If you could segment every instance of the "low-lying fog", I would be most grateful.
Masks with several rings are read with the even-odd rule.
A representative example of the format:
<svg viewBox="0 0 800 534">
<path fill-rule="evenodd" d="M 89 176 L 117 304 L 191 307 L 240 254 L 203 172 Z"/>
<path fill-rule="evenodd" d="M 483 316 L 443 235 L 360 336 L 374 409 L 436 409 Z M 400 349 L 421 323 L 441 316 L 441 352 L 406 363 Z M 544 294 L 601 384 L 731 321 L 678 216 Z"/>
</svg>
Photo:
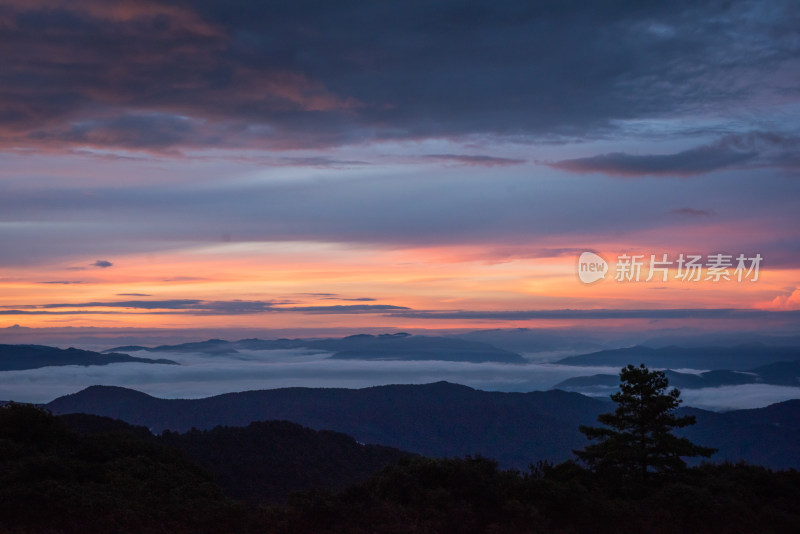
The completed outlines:
<svg viewBox="0 0 800 534">
<path fill-rule="evenodd" d="M 521 392 L 551 389 L 554 385 L 567 378 L 597 374 L 618 374 L 617 367 L 585 367 L 561 365 L 542 361 L 541 355 L 529 355 L 530 363 L 523 365 L 437 361 L 374 361 L 329 359 L 330 353 L 296 349 L 291 350 L 245 351 L 230 355 L 214 355 L 197 353 L 147 352 L 130 352 L 133 356 L 171 359 L 182 365 L 160 365 L 136 363 L 120 363 L 103 366 L 62 366 L 0 373 L 0 399 L 24 402 L 46 402 L 92 385 L 113 385 L 126 387 L 164 398 L 199 398 L 228 392 L 298 386 L 359 388 L 387 384 L 418 384 L 444 380 L 484 390 Z M 760 407 L 787 399 L 800 398 L 800 388 L 750 384 L 682 391 L 684 405 L 716 410 Z M 593 388 L 585 393 L 597 396 L 607 396 L 611 390 Z"/>
</svg>

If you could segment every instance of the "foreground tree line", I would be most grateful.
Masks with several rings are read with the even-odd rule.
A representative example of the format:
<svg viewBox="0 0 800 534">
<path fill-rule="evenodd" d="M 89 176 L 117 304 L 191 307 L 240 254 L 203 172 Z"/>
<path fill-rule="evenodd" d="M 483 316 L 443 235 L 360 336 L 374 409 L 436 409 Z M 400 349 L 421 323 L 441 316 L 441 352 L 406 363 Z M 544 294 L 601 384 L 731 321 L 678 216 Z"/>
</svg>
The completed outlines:
<svg viewBox="0 0 800 534">
<path fill-rule="evenodd" d="M 188 457 L 201 458 L 202 443 L 230 443 L 225 430 L 155 437 L 139 428 L 99 418 L 72 420 L 55 417 L 31 405 L 9 404 L 0 409 L 0 531 L 13 533 L 132 532 L 260 532 L 271 533 L 384 532 L 389 533 L 482 532 L 800 532 L 800 473 L 793 471 L 774 472 L 755 466 L 728 463 L 687 468 L 683 458 L 710 455 L 713 451 L 672 435 L 671 430 L 694 423 L 691 418 L 674 416 L 680 402 L 678 390 L 669 390 L 663 373 L 631 365 L 622 370 L 620 391 L 612 397 L 617 410 L 600 416 L 601 427 L 581 427 L 590 442 L 572 460 L 558 464 L 539 462 L 526 471 L 502 470 L 494 460 L 484 458 L 432 459 L 380 450 L 377 457 L 392 464 L 339 491 L 329 478 L 319 478 L 320 490 L 294 494 L 285 504 L 261 505 L 241 502 L 254 478 L 233 478 L 231 469 L 204 469 Z M 324 454 L 324 448 L 346 465 L 319 464 L 337 472 L 363 472 L 365 457 L 349 452 L 342 456 L 343 443 L 338 439 L 317 443 L 316 455 Z M 308 437 L 287 426 L 280 431 L 294 434 L 290 445 L 270 452 L 280 462 L 297 467 L 309 450 L 301 445 Z M 239 444 L 233 458 L 217 446 L 211 458 L 216 465 L 243 459 L 246 435 L 236 432 L 231 440 Z M 277 470 L 271 490 L 287 484 Z M 271 476 L 267 470 L 252 467 L 262 477 Z"/>
</svg>

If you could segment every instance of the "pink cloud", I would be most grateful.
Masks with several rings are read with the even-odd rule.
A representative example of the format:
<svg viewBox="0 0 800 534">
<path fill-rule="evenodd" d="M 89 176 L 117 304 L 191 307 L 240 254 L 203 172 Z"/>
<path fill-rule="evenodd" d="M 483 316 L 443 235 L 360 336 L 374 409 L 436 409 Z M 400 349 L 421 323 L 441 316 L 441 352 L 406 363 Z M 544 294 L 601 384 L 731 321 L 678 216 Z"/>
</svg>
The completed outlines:
<svg viewBox="0 0 800 534">
<path fill-rule="evenodd" d="M 784 310 L 800 310 L 800 288 L 795 288 L 789 293 L 784 295 L 780 295 L 774 298 L 766 307 L 768 308 Z"/>
</svg>

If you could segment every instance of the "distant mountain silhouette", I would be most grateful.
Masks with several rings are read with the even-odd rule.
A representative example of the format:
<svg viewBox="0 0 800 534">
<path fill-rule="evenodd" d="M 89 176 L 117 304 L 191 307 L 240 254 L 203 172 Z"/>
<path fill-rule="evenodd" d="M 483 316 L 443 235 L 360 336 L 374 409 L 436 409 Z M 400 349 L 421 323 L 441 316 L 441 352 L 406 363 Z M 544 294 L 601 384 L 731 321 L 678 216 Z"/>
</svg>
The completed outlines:
<svg viewBox="0 0 800 534">
<path fill-rule="evenodd" d="M 764 383 L 789 386 L 800 386 L 800 360 L 785 362 L 777 362 L 756 368 L 751 371 L 759 376 Z"/>
<path fill-rule="evenodd" d="M 744 371 L 718 370 L 709 371 L 697 374 L 683 373 L 670 370 L 665 371 L 670 386 L 685 389 L 695 389 L 731 385 L 754 384 L 764 384 L 800 387 L 800 359 L 792 362 L 778 362 Z M 574 391 L 587 391 L 596 386 L 609 387 L 616 387 L 620 381 L 618 375 L 604 374 L 569 378 L 555 385 L 556 388 Z"/>
<path fill-rule="evenodd" d="M 697 369 L 724 369 L 738 371 L 744 371 L 776 362 L 788 362 L 800 359 L 800 348 L 792 347 L 771 347 L 758 344 L 748 344 L 731 347 L 676 347 L 652 348 L 643 346 L 606 350 L 564 358 L 554 363 L 566 365 L 589 365 L 623 367 L 631 363 L 638 364 L 643 363 L 649 367 L 676 369 L 684 368 Z"/>
<path fill-rule="evenodd" d="M 486 343 L 499 348 L 519 353 L 528 352 L 534 353 L 541 352 L 566 352 L 572 354 L 599 350 L 608 346 L 601 343 L 588 333 L 584 332 L 580 335 L 576 335 L 572 330 L 568 332 L 561 332 L 553 330 L 522 328 L 490 329 L 454 334 L 450 337 L 471 341 Z"/>
<path fill-rule="evenodd" d="M 325 351 L 334 353 L 330 358 L 337 359 L 387 360 L 433 360 L 477 362 L 526 363 L 525 359 L 517 353 L 501 349 L 485 343 L 447 337 L 410 335 L 405 333 L 375 335 L 361 334 L 340 338 L 318 339 L 279 339 L 273 340 L 247 339 L 231 342 L 217 339 L 176 345 L 164 345 L 152 348 L 137 346 L 127 346 L 110 349 L 110 351 L 124 351 L 175 352 L 179 353 L 194 352 L 213 354 L 235 354 L 240 350 L 257 350 L 304 349 Z"/>
<path fill-rule="evenodd" d="M 519 353 L 560 352 L 573 355 L 594 352 L 606 349 L 639 345 L 650 347 L 666 347 L 670 346 L 691 347 L 728 347 L 745 344 L 752 345 L 759 343 L 772 347 L 800 347 L 800 335 L 777 335 L 773 333 L 758 333 L 746 330 L 740 331 L 728 331 L 700 332 L 691 328 L 679 329 L 654 330 L 646 333 L 622 332 L 613 333 L 606 330 L 588 327 L 577 327 L 567 330 L 544 328 L 503 328 L 480 330 L 449 335 L 457 338 L 488 343 L 494 346 Z"/>
<path fill-rule="evenodd" d="M 132 362 L 152 364 L 160 364 L 179 365 L 175 361 L 164 359 L 152 359 L 136 357 L 116 352 L 100 353 L 72 348 L 64 349 L 39 345 L 0 345 L 0 371 L 24 370 L 52 366 L 77 365 L 85 366 L 100 365 L 123 362 Z"/>
<path fill-rule="evenodd" d="M 497 362 L 523 364 L 527 361 L 516 353 L 494 347 L 486 343 L 442 337 L 418 336 L 396 335 L 372 336 L 365 335 L 351 336 L 342 340 L 342 345 L 332 357 L 334 359 L 403 360 L 436 360 L 478 362 Z"/>
<path fill-rule="evenodd" d="M 478 454 L 497 459 L 502 465 L 521 468 L 540 459 L 559 461 L 572 457 L 571 451 L 586 444 L 585 437 L 577 431 L 580 424 L 596 424 L 597 415 L 614 408 L 609 402 L 559 390 L 524 393 L 487 392 L 445 382 L 431 384 L 383 386 L 360 389 L 327 389 L 291 388 L 234 393 L 193 400 L 164 400 L 125 388 L 96 386 L 55 400 L 46 406 L 55 413 L 83 412 L 112 417 L 148 427 L 157 432 L 166 429 L 185 431 L 191 428 L 210 429 L 217 425 L 245 426 L 254 421 L 287 420 L 318 430 L 328 429 L 347 434 L 362 442 L 385 445 L 429 456 L 448 457 Z M 753 410 L 718 413 L 686 408 L 680 411 L 697 415 L 698 423 L 679 432 L 701 445 L 716 447 L 719 451 L 714 459 L 744 460 L 774 468 L 800 467 L 800 425 L 793 421 L 791 413 L 797 404 L 787 403 L 762 409 L 775 412 L 782 426 L 760 421 Z"/>
</svg>

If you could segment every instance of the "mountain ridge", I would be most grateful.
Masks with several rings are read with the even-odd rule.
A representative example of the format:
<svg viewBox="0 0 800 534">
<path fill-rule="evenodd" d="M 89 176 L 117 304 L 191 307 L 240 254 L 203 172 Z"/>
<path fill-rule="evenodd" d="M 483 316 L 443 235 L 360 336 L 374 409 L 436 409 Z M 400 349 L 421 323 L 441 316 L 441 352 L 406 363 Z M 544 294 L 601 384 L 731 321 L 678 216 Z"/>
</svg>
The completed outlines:
<svg viewBox="0 0 800 534">
<path fill-rule="evenodd" d="M 479 363 L 490 362 L 522 364 L 528 362 L 521 355 L 486 343 L 442 336 L 413 335 L 405 333 L 394 334 L 359 334 L 338 338 L 308 339 L 290 339 L 282 338 L 271 340 L 252 338 L 235 341 L 211 339 L 204 341 L 154 347 L 131 345 L 112 348 L 109 352 L 125 350 L 130 352 L 137 351 L 177 353 L 196 352 L 221 355 L 237 353 L 241 350 L 270 350 L 303 349 L 333 352 L 331 359 L 386 360 L 428 360 L 459 361 Z"/>
<path fill-rule="evenodd" d="M 432 457 L 452 457 L 478 454 L 497 459 L 503 466 L 525 468 L 530 462 L 542 459 L 560 461 L 571 457 L 571 451 L 586 444 L 585 437 L 577 430 L 580 425 L 595 425 L 597 416 L 612 409 L 610 402 L 560 390 L 519 393 L 488 392 L 446 382 L 432 384 L 381 386 L 359 389 L 331 388 L 288 388 L 231 393 L 200 399 L 161 399 L 123 388 L 92 387 L 51 401 L 46 407 L 56 414 L 81 412 L 112 417 L 148 427 L 157 432 L 164 430 L 185 431 L 191 428 L 208 429 L 218 425 L 245 426 L 253 421 L 286 420 L 317 430 L 331 430 L 344 433 L 363 443 L 380 444 Z M 774 468 L 800 468 L 800 420 L 794 425 L 792 412 L 797 405 L 789 403 L 770 406 L 773 420 L 783 422 L 783 426 L 758 421 L 758 411 L 717 413 L 693 408 L 681 408 L 679 412 L 696 415 L 699 423 L 678 432 L 701 445 L 720 448 L 716 459 L 744 460 Z"/>
<path fill-rule="evenodd" d="M 623 367 L 631 363 L 638 364 L 642 363 L 649 367 L 676 369 L 682 368 L 697 369 L 723 369 L 735 371 L 743 371 L 773 363 L 800 360 L 800 347 L 773 347 L 760 344 L 749 343 L 730 347 L 718 346 L 696 347 L 671 346 L 656 348 L 640 345 L 630 347 L 605 350 L 563 358 L 552 363 L 564 365 L 601 365 Z"/>
<path fill-rule="evenodd" d="M 754 384 L 776 385 L 781 386 L 800 387 L 800 360 L 786 362 L 776 362 L 743 371 L 737 371 L 718 369 L 695 374 L 691 373 L 683 373 L 668 369 L 664 371 L 670 386 L 682 389 L 695 389 L 733 385 Z M 553 388 L 564 388 L 568 390 L 580 392 L 581 388 L 604 387 L 614 387 L 618 385 L 619 379 L 618 375 L 604 374 L 597 374 L 566 379 L 556 384 Z"/>
</svg>

